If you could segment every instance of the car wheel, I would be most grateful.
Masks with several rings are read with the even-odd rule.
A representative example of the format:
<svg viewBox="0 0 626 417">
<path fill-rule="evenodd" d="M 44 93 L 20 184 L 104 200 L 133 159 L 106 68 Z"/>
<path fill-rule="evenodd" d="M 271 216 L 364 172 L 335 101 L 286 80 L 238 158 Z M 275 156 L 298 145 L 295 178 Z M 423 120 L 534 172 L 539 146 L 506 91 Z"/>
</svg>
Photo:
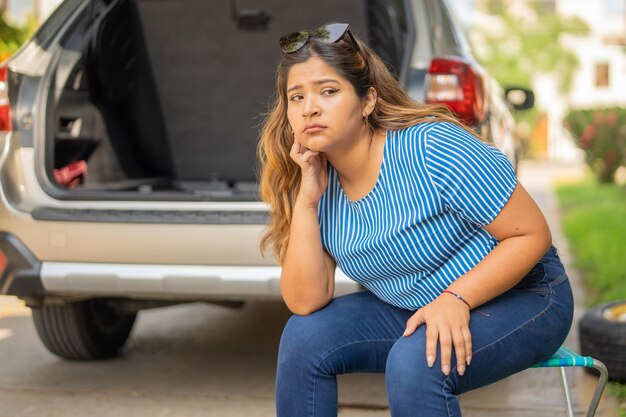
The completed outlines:
<svg viewBox="0 0 626 417">
<path fill-rule="evenodd" d="M 581 349 L 581 353 L 586 356 L 590 356 L 603 362 L 607 367 L 610 380 L 626 383 L 626 300 L 601 304 L 585 312 L 579 323 L 579 333 Z"/>
<path fill-rule="evenodd" d="M 66 359 L 102 359 L 115 356 L 128 338 L 136 318 L 136 312 L 130 313 L 122 313 L 111 307 L 107 299 L 91 299 L 85 301 L 55 305 L 45 305 L 39 308 L 33 308 L 32 315 L 35 327 L 41 340 L 47 349 L 52 353 Z"/>
</svg>

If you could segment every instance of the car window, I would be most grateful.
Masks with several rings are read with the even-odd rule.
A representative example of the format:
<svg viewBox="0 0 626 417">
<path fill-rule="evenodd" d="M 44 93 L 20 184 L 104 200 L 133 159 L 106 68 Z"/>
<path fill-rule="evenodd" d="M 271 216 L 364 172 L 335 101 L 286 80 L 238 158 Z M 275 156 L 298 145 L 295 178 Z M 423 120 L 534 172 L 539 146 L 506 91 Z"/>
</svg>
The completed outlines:
<svg viewBox="0 0 626 417">
<path fill-rule="evenodd" d="M 429 12 L 426 8 L 424 0 L 412 0 L 412 9 L 415 28 L 415 36 L 416 36 L 411 59 L 411 69 L 424 69 L 428 67 L 432 56 L 432 46 L 430 40 Z"/>
<path fill-rule="evenodd" d="M 33 36 L 33 40 L 43 48 L 45 49 L 53 38 L 56 33 L 69 17 L 84 0 L 65 0 L 60 4 L 44 22 Z"/>
<path fill-rule="evenodd" d="M 455 22 L 450 17 L 442 0 L 426 0 L 425 4 L 428 11 L 429 25 L 429 31 L 433 54 L 434 56 L 455 55 L 462 55 L 463 51 L 455 32 Z"/>
<path fill-rule="evenodd" d="M 456 46 L 462 53 L 464 55 L 471 55 L 472 51 L 471 47 L 468 41 L 468 38 L 465 31 L 465 27 L 461 23 L 461 21 L 453 8 L 449 7 L 445 2 L 445 0 L 441 0 L 444 4 L 443 11 L 447 18 L 451 23 L 452 35 L 454 38 Z"/>
<path fill-rule="evenodd" d="M 370 45 L 387 64 L 392 73 L 399 74 L 406 43 L 407 31 L 407 26 L 406 15 L 402 0 L 369 0 L 367 3 L 370 38 Z"/>
</svg>

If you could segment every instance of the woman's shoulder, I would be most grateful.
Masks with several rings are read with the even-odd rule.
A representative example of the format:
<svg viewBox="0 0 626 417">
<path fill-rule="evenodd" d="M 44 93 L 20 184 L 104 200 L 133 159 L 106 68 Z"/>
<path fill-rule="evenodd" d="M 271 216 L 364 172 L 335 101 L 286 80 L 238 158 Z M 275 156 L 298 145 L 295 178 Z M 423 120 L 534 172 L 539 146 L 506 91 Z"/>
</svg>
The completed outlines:
<svg viewBox="0 0 626 417">
<path fill-rule="evenodd" d="M 416 144 L 420 143 L 425 145 L 432 140 L 441 136 L 445 136 L 458 137 L 459 135 L 468 134 L 466 130 L 452 122 L 436 120 L 434 121 L 425 121 L 419 122 L 407 127 L 393 131 L 397 138 L 402 140 L 403 139 L 411 143 Z"/>
<path fill-rule="evenodd" d="M 407 134 L 411 135 L 420 134 L 427 134 L 433 132 L 446 132 L 444 131 L 453 132 L 464 132 L 465 130 L 460 126 L 454 123 L 448 121 L 436 120 L 431 121 L 427 120 L 426 121 L 422 121 L 401 129 L 397 130 L 398 134 Z"/>
</svg>

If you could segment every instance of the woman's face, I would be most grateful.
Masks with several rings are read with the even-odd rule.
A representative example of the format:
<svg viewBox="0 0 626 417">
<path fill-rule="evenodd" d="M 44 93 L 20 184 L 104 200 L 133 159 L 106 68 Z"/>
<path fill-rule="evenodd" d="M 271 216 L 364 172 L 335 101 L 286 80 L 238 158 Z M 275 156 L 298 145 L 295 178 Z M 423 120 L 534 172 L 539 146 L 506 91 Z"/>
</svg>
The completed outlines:
<svg viewBox="0 0 626 417">
<path fill-rule="evenodd" d="M 287 116 L 296 138 L 305 147 L 314 151 L 328 152 L 354 141 L 361 134 L 367 130 L 364 120 L 364 115 L 369 113 L 367 100 L 361 100 L 357 95 L 351 83 L 318 57 L 312 57 L 306 61 L 292 66 L 288 73 L 287 84 Z"/>
</svg>

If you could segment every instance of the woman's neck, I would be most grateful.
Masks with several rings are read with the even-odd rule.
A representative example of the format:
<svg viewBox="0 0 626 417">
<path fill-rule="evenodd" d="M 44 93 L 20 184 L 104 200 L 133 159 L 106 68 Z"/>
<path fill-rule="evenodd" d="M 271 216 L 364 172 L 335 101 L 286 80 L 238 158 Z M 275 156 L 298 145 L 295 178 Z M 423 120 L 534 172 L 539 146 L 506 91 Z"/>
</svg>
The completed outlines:
<svg viewBox="0 0 626 417">
<path fill-rule="evenodd" d="M 361 134 L 359 139 L 351 143 L 347 146 L 330 153 L 326 153 L 326 157 L 331 165 L 334 167 L 338 174 L 343 187 L 358 185 L 373 176 L 378 177 L 382 155 L 384 137 L 383 132 L 379 130 L 373 133 L 369 130 Z"/>
</svg>

